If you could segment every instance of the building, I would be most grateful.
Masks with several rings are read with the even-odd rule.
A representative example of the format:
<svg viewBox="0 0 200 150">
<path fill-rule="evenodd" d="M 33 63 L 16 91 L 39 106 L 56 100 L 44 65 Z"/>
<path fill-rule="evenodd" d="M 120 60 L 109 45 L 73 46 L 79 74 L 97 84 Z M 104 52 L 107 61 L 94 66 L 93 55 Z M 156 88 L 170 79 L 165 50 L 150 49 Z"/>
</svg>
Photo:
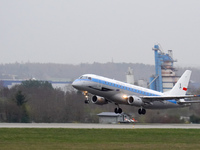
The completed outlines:
<svg viewBox="0 0 200 150">
<path fill-rule="evenodd" d="M 142 79 L 141 79 L 136 82 L 138 82 L 138 86 L 140 86 L 146 88 L 147 88 L 148 83 L 147 85 L 147 83 L 148 82 Z"/>
<path fill-rule="evenodd" d="M 126 75 L 126 82 L 130 84 L 134 84 L 134 76 L 133 71 L 129 66 L 128 71 Z"/>
<path fill-rule="evenodd" d="M 167 54 L 163 52 L 160 45 L 154 45 L 154 47 L 152 50 L 154 51 L 155 57 L 155 75 L 153 75 L 150 79 L 150 84 L 149 82 L 150 88 L 151 89 L 161 92 L 164 92 L 169 90 L 172 89 L 172 88 L 178 80 L 179 78 L 179 76 L 176 76 L 175 69 L 173 65 L 175 64 L 173 63 L 177 61 L 173 59 L 173 55 L 172 50 L 168 50 L 168 52 Z"/>
<path fill-rule="evenodd" d="M 105 124 L 110 123 L 124 123 L 135 122 L 135 120 L 131 119 L 129 115 L 128 117 L 128 115 L 124 113 L 120 114 L 117 114 L 113 112 L 103 112 L 96 115 L 100 116 L 99 117 L 99 123 Z"/>
</svg>

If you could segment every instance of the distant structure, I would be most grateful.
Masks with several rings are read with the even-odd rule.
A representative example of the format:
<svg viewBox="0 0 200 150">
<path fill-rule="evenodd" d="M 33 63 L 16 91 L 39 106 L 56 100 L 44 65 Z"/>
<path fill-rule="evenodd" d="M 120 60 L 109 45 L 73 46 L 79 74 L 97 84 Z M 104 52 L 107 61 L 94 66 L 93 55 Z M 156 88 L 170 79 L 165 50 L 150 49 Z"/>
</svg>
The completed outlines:
<svg viewBox="0 0 200 150">
<path fill-rule="evenodd" d="M 133 71 L 129 66 L 128 71 L 126 75 L 126 82 L 130 84 L 133 84 L 134 86 L 135 82 L 135 80 L 134 76 Z M 137 81 L 136 82 L 138 83 L 135 83 L 139 86 L 147 88 L 147 81 L 146 81 L 142 79 L 141 79 Z"/>
<path fill-rule="evenodd" d="M 150 79 L 150 84 L 149 82 L 150 88 L 151 89 L 161 92 L 164 92 L 170 90 L 175 84 L 179 78 L 175 73 L 174 62 L 176 62 L 177 61 L 173 59 L 173 55 L 172 50 L 168 50 L 168 53 L 166 54 L 162 51 L 161 47 L 158 43 L 156 46 L 155 44 L 153 49 L 155 56 L 155 75 L 153 75 Z"/>
<path fill-rule="evenodd" d="M 147 81 L 146 81 L 142 79 L 141 79 L 136 82 L 138 82 L 138 86 L 144 87 L 147 88 L 148 86 L 147 85 Z"/>
<path fill-rule="evenodd" d="M 130 84 L 134 84 L 134 76 L 133 71 L 129 66 L 128 71 L 126 75 L 126 82 Z"/>
<path fill-rule="evenodd" d="M 133 118 L 130 118 L 130 116 L 124 113 L 120 114 L 117 114 L 113 112 L 104 112 L 97 114 L 99 117 L 99 123 L 103 124 L 118 123 L 128 123 L 135 122 L 137 121 Z"/>
</svg>

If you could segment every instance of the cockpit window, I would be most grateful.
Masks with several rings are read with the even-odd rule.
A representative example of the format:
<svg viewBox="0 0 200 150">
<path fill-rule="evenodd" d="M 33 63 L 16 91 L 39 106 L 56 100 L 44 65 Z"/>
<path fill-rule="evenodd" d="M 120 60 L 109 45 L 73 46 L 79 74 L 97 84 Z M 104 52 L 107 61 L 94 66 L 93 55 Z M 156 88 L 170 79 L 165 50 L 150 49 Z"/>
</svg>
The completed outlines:
<svg viewBox="0 0 200 150">
<path fill-rule="evenodd" d="M 86 76 L 82 76 L 78 79 L 90 79 Z"/>
<path fill-rule="evenodd" d="M 85 76 L 81 76 L 80 79 L 85 79 L 86 77 Z"/>
</svg>

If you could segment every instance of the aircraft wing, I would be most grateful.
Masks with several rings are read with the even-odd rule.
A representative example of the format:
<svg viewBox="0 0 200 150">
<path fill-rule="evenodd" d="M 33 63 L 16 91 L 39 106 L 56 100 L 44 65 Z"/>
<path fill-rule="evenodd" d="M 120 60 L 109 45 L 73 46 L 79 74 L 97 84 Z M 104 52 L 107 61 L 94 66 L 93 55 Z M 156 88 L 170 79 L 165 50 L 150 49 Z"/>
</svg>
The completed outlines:
<svg viewBox="0 0 200 150">
<path fill-rule="evenodd" d="M 200 97 L 200 95 L 179 95 L 173 96 L 165 95 L 167 96 L 164 95 L 162 96 L 140 96 L 140 98 L 141 98 L 145 101 L 153 102 L 154 101 L 159 101 L 170 100 L 174 100 L 172 99 L 177 100 L 178 100 L 186 98 L 191 98 Z"/>
</svg>

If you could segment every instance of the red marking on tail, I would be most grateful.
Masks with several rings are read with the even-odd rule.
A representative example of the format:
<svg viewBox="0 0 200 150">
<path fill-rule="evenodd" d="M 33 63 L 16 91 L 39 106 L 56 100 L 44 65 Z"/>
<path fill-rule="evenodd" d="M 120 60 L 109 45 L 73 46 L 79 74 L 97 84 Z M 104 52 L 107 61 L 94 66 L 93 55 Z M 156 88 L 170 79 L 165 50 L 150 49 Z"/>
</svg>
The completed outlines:
<svg viewBox="0 0 200 150">
<path fill-rule="evenodd" d="M 187 91 L 187 88 L 183 87 L 183 90 L 186 91 Z"/>
</svg>

